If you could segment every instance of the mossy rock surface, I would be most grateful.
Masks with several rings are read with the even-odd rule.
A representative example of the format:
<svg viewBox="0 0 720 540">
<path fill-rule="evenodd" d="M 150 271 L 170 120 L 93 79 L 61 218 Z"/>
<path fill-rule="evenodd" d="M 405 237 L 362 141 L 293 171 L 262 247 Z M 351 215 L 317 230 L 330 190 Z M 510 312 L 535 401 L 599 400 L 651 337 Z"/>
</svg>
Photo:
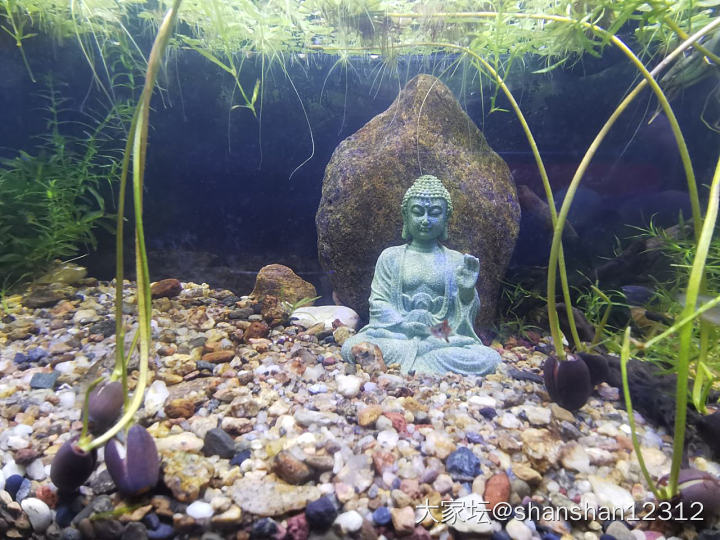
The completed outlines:
<svg viewBox="0 0 720 540">
<path fill-rule="evenodd" d="M 483 135 L 464 111 L 450 90 L 438 79 L 429 75 L 419 75 L 410 81 L 387 110 L 375 117 L 336 148 L 325 171 L 320 205 L 316 217 L 319 256 L 322 267 L 328 272 L 338 300 L 367 318 L 371 282 L 377 257 L 385 247 L 401 244 L 402 219 L 400 206 L 404 193 L 420 174 L 433 174 L 442 180 L 452 197 L 454 210 L 449 226 L 449 237 L 445 244 L 450 248 L 477 256 L 482 264 L 477 286 L 481 302 L 477 323 L 483 325 L 492 321 L 501 280 L 513 251 L 519 228 L 520 212 L 515 185 L 506 163 L 489 146 Z"/>
<path fill-rule="evenodd" d="M 286 302 L 293 304 L 305 298 L 313 298 L 317 296 L 316 288 L 310 283 L 304 280 L 287 267 L 279 264 L 271 264 L 261 268 L 257 275 L 254 289 L 249 296 L 262 301 L 269 295 L 275 297 L 278 302 Z"/>
</svg>

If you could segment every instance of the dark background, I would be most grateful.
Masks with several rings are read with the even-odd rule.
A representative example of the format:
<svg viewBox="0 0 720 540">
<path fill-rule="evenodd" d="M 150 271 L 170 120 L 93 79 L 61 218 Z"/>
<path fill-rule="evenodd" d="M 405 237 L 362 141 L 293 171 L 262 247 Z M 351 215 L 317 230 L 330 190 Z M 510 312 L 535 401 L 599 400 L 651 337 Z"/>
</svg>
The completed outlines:
<svg viewBox="0 0 720 540">
<path fill-rule="evenodd" d="M 230 108 L 239 103 L 231 77 L 193 51 L 183 51 L 171 57 L 160 79 L 164 92 L 154 94 L 146 173 L 145 222 L 152 278 L 175 277 L 231 288 L 240 295 L 249 293 L 257 269 L 269 263 L 286 263 L 328 295 L 330 291 L 317 262 L 315 219 L 325 167 L 336 145 L 390 105 L 402 84 L 419 72 L 442 73 L 454 57 L 402 58 L 398 77 L 383 71 L 379 60 L 359 60 L 350 71 L 334 66 L 335 57 L 292 58 L 286 69 L 293 83 L 277 65 L 265 75 L 262 113 L 255 118 L 247 108 Z M 647 90 L 610 132 L 584 181 L 569 219 L 582 239 L 570 256 L 589 261 L 609 255 L 617 236 L 628 236 L 626 225 L 643 225 L 653 214 L 662 225 L 675 223 L 680 208 L 687 208 L 686 182 L 667 120 L 661 116 L 648 126 L 647 122 L 657 104 Z M 589 58 L 570 69 L 533 76 L 530 59 L 526 73 L 515 73 L 507 79 L 536 137 L 556 194 L 560 196 L 591 140 L 636 79 L 633 67 L 609 48 L 601 59 Z M 42 77 L 49 72 L 66 101 L 69 119 L 82 119 L 84 114 L 104 105 L 86 62 L 72 41 L 59 48 L 37 36 L 24 42 L 37 82 L 32 84 L 13 41 L 5 34 L 0 37 L 0 157 L 13 157 L 20 148 L 31 153 L 38 136 L 46 130 Z M 493 148 L 507 161 L 518 185 L 525 184 L 544 197 L 529 146 L 513 113 L 489 111 L 491 88 L 481 89 L 477 78 L 460 70 L 451 79 L 444 78 Z M 720 138 L 699 120 L 708 95 L 718 82 L 711 77 L 675 98 L 673 105 L 688 143 L 699 183 L 708 185 L 714 168 Z M 548 235 L 525 217 L 512 266 L 546 264 Z M 99 249 L 82 259 L 92 275 L 110 280 L 114 272 L 114 241 L 112 235 L 98 230 Z M 259 73 L 248 68 L 253 60 L 246 62 L 243 81 L 250 92 Z M 709 98 L 708 119 L 719 109 L 715 98 Z M 312 153 L 310 126 L 315 147 L 313 157 L 297 169 Z M 508 108 L 505 98 L 499 95 L 496 105 Z"/>
</svg>

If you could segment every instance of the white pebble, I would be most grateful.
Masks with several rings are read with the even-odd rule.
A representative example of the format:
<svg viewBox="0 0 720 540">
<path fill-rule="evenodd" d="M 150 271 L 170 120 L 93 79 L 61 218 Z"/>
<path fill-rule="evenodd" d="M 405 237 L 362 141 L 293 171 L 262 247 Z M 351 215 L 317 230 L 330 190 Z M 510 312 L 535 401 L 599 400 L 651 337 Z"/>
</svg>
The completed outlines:
<svg viewBox="0 0 720 540">
<path fill-rule="evenodd" d="M 23 449 L 28 447 L 30 443 L 28 439 L 24 437 L 20 436 L 9 436 L 6 443 L 8 448 L 12 450 L 18 450 Z"/>
<path fill-rule="evenodd" d="M 214 510 L 211 504 L 201 501 L 195 501 L 186 508 L 186 513 L 191 517 L 196 520 L 202 520 L 210 518 L 214 514 Z"/>
<path fill-rule="evenodd" d="M 360 390 L 363 380 L 359 377 L 352 375 L 339 375 L 336 379 L 338 393 L 347 398 L 351 398 L 357 396 Z"/>
<path fill-rule="evenodd" d="M 313 395 L 327 392 L 327 387 L 325 384 L 321 383 L 315 383 L 317 384 L 309 385 L 308 388 L 308 392 Z"/>
<path fill-rule="evenodd" d="M 506 412 L 500 417 L 498 423 L 503 427 L 509 429 L 516 429 L 521 428 L 522 424 L 519 419 L 510 413 Z"/>
<path fill-rule="evenodd" d="M 169 395 L 169 392 L 164 381 L 156 380 L 150 386 L 147 390 L 145 395 L 144 404 L 146 410 L 150 415 L 157 413 L 163 406 Z"/>
<path fill-rule="evenodd" d="M 25 475 L 25 467 L 17 464 L 15 462 L 13 459 L 9 459 L 3 467 L 2 472 L 6 478 L 16 474 L 23 476 Z"/>
<path fill-rule="evenodd" d="M 338 526 L 343 535 L 353 533 L 361 529 L 363 522 L 362 516 L 356 510 L 352 510 L 338 515 L 335 521 L 335 525 Z"/>
<path fill-rule="evenodd" d="M 491 408 L 495 408 L 497 405 L 497 401 L 490 396 L 484 395 L 472 395 L 468 400 L 468 404 L 483 408 L 487 407 Z"/>
<path fill-rule="evenodd" d="M 57 371 L 62 374 L 71 374 L 75 371 L 76 365 L 76 361 L 72 360 L 69 361 L 61 362 L 55 365 L 54 368 Z"/>
<path fill-rule="evenodd" d="M 380 445 L 386 448 L 395 448 L 399 440 L 399 436 L 397 432 L 393 429 L 387 429 L 378 433 L 377 440 Z"/>
<path fill-rule="evenodd" d="M 74 391 L 64 391 L 57 394 L 59 400 L 59 404 L 60 408 L 65 409 L 71 409 L 74 407 L 76 398 Z"/>
<path fill-rule="evenodd" d="M 43 533 L 49 527 L 52 522 L 52 512 L 46 503 L 39 499 L 31 497 L 22 500 L 21 505 L 22 509 L 27 515 L 32 527 L 36 532 Z"/>
<path fill-rule="evenodd" d="M 40 481 L 46 479 L 46 474 L 45 467 L 41 459 L 36 459 L 26 467 L 26 474 L 31 480 L 35 480 Z"/>
<path fill-rule="evenodd" d="M 514 540 L 531 540 L 532 536 L 532 531 L 522 522 L 514 518 L 506 524 L 506 531 L 509 536 Z"/>
</svg>

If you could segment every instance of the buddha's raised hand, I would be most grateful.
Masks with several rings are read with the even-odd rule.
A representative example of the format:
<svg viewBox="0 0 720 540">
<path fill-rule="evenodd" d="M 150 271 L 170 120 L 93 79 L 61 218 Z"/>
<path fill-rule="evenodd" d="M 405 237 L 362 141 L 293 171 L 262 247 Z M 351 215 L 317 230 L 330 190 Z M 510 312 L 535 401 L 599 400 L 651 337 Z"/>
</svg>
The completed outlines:
<svg viewBox="0 0 720 540">
<path fill-rule="evenodd" d="M 463 260 L 463 264 L 457 267 L 456 272 L 456 278 L 459 289 L 470 289 L 474 287 L 479 274 L 480 264 L 479 259 L 469 254 L 465 254 Z"/>
</svg>

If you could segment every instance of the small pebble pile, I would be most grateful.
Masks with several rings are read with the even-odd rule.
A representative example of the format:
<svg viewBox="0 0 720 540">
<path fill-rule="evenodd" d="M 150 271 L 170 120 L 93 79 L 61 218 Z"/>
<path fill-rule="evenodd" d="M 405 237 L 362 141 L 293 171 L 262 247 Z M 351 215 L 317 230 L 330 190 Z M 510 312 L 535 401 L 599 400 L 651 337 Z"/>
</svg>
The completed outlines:
<svg viewBox="0 0 720 540">
<path fill-rule="evenodd" d="M 371 373 L 342 361 L 335 338 L 348 332 L 310 332 L 293 325 L 269 327 L 252 299 L 186 282 L 180 291 L 153 301 L 153 358 L 144 404 L 135 417 L 154 436 L 162 461 L 161 481 L 154 491 L 134 501 L 119 497 L 103 462 L 76 494 L 60 497 L 49 478 L 50 461 L 62 444 L 80 429 L 81 390 L 94 378 L 112 369 L 114 345 L 114 286 L 87 279 L 43 308 L 12 301 L 0 324 L 0 534 L 1 538 L 104 539 L 273 539 L 402 538 L 409 540 L 490 537 L 496 540 L 657 540 L 674 537 L 707 540 L 718 537 L 717 524 L 524 517 L 516 512 L 494 520 L 477 517 L 498 506 L 548 509 L 641 507 L 653 497 L 642 481 L 632 447 L 626 412 L 620 407 L 618 390 L 602 384 L 584 408 L 573 414 L 550 402 L 541 380 L 544 338 L 534 343 L 517 338 L 494 344 L 504 359 L 496 374 L 485 377 L 404 375 L 376 361 Z M 670 471 L 671 439 L 637 417 L 646 463 L 655 479 Z M 135 288 L 125 283 L 128 346 L 135 328 Z M 702 456 L 690 457 L 691 466 L 719 475 L 720 466 Z M 133 359 L 130 378 L 131 388 L 138 382 Z"/>
</svg>

